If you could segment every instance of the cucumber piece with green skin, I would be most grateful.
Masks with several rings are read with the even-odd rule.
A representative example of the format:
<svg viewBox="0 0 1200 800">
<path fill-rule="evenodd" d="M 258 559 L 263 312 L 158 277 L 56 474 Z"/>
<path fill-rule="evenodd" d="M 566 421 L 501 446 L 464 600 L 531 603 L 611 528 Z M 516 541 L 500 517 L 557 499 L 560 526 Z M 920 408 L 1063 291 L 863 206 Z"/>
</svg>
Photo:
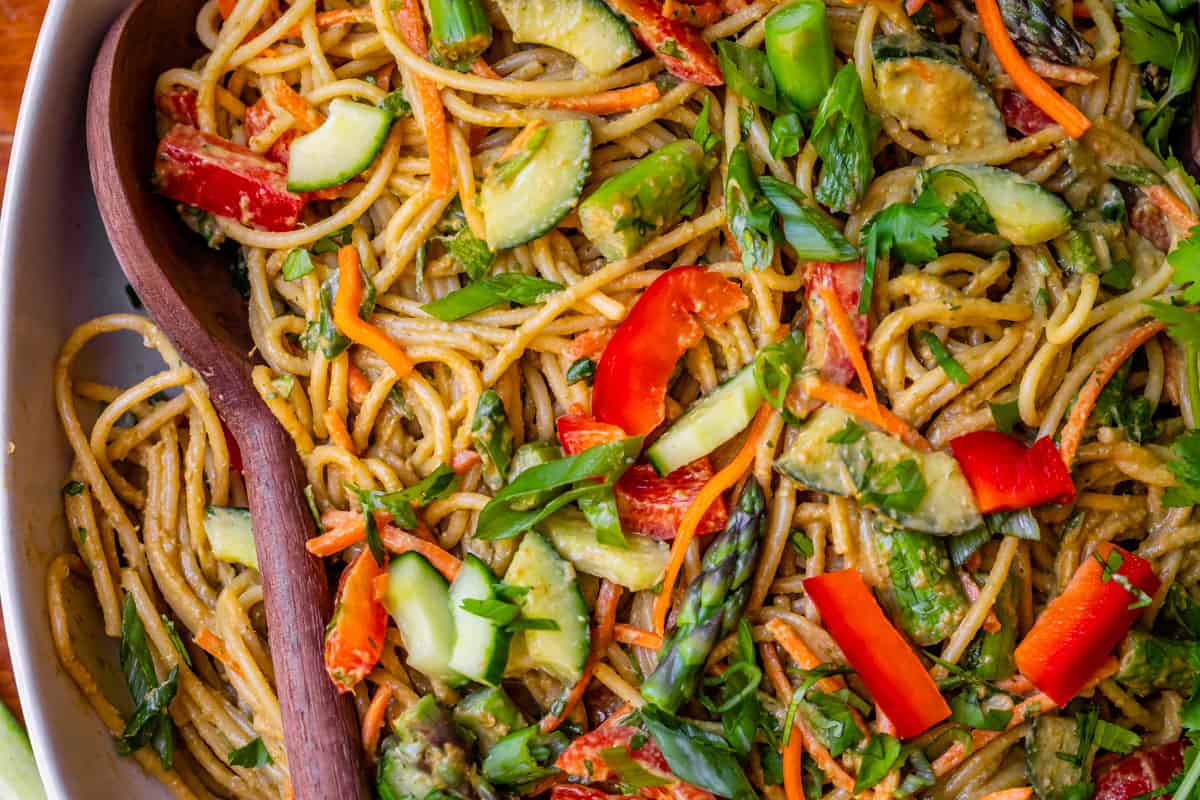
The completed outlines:
<svg viewBox="0 0 1200 800">
<path fill-rule="evenodd" d="M 570 507 L 555 513 L 539 524 L 538 529 L 550 539 L 557 551 L 581 572 L 603 578 L 634 591 L 650 589 L 660 582 L 669 557 L 669 546 L 664 542 L 643 536 L 631 535 L 626 537 L 628 548 L 623 549 L 600 543 L 596 533 L 583 514 Z"/>
<path fill-rule="evenodd" d="M 591 74 L 599 76 L 608 75 L 641 53 L 626 23 L 600 0 L 497 0 L 496 5 L 509 24 L 515 43 L 534 43 L 548 46 L 567 52 L 583 65 Z"/>
<path fill-rule="evenodd" d="M 20 724 L 4 704 L 0 701 L 0 796 L 15 798 L 22 800 L 43 800 L 46 796 L 42 786 L 28 736 Z"/>
<path fill-rule="evenodd" d="M 487 245 L 494 251 L 508 249 L 540 237 L 555 227 L 578 203 L 590 171 L 592 133 L 588 121 L 577 119 L 548 123 L 544 137 L 536 135 L 531 141 L 532 152 L 514 155 L 512 159 L 523 158 L 523 165 L 507 160 L 514 168 L 493 170 L 484 180 L 480 192 L 480 208 L 484 217 Z"/>
<path fill-rule="evenodd" d="M 455 642 L 448 665 L 451 671 L 488 686 L 497 686 L 502 678 L 507 662 L 511 635 L 504 626 L 492 620 L 475 614 L 463 608 L 464 600 L 493 601 L 500 599 L 496 590 L 497 580 L 485 563 L 474 555 L 468 553 L 448 592 L 453 619 Z"/>
<path fill-rule="evenodd" d="M 377 777 L 378 796 L 384 800 L 399 800 L 403 798 L 443 798 L 447 800 L 495 800 L 496 792 L 479 773 L 471 756 L 468 745 L 451 716 L 432 695 L 425 695 L 401 714 L 392 725 L 394 733 L 385 739 L 381 748 Z"/>
<path fill-rule="evenodd" d="M 558 630 L 528 630 L 520 632 L 516 638 L 522 641 L 523 653 L 532 667 L 540 668 L 568 685 L 574 685 L 581 676 L 590 649 L 590 633 L 587 608 L 580 592 L 574 567 L 560 555 L 545 537 L 538 533 L 531 531 L 526 533 L 505 575 L 505 582 L 513 586 L 527 587 L 530 591 L 519 600 L 523 617 L 531 619 L 551 619 L 557 624 Z"/>
<path fill-rule="evenodd" d="M 529 722 L 507 693 L 501 687 L 489 687 L 472 693 L 459 702 L 453 712 L 454 722 L 472 734 L 479 749 L 484 756 L 499 741 L 513 731 L 527 726 Z"/>
<path fill-rule="evenodd" d="M 705 396 L 699 399 L 659 437 L 647 451 L 647 459 L 661 475 L 665 475 L 713 451 L 749 425 L 763 399 L 754 376 L 754 365 L 750 364 Z"/>
<path fill-rule="evenodd" d="M 205 531 L 214 555 L 218 560 L 228 563 L 238 564 L 258 570 L 258 564 L 250 512 L 248 508 L 208 506 L 205 513 Z"/>
<path fill-rule="evenodd" d="M 893 34 L 875 39 L 872 45 L 875 62 L 875 75 L 880 105 L 906 128 L 917 130 L 932 140 L 954 149 L 976 149 L 1008 142 L 1006 127 L 1000 111 L 987 89 L 959 60 L 956 48 L 927 40 L 915 34 Z"/>
<path fill-rule="evenodd" d="M 881 599 L 901 628 L 921 647 L 930 646 L 949 638 L 969 608 L 960 583 L 951 566 L 944 542 L 930 534 L 901 530 L 879 532 L 875 539 L 889 576 L 889 584 L 881 593 Z"/>
<path fill-rule="evenodd" d="M 1017 604 L 1021 586 L 1021 577 L 1011 571 L 992 607 L 1000 624 L 1000 629 L 994 632 L 980 631 L 964 653 L 963 666 L 985 681 L 998 681 L 1010 677 L 1016 670 L 1013 654 L 1016 644 L 1018 629 Z"/>
<path fill-rule="evenodd" d="M 907 446 L 897 438 L 876 430 L 867 422 L 855 419 L 837 407 L 824 406 L 813 415 L 795 438 L 791 446 L 775 463 L 775 469 L 813 490 L 853 498 L 894 521 L 897 526 L 909 530 L 946 536 L 962 533 L 978 527 L 984 523 L 970 488 L 957 462 L 950 454 L 938 451 L 922 452 Z M 860 487 L 869 464 L 884 468 L 911 459 L 918 463 L 927 488 L 919 504 L 911 512 L 877 505 L 863 497 Z M 840 444 L 828 440 L 847 428 L 848 421 L 864 428 L 864 434 L 855 442 Z"/>
<path fill-rule="evenodd" d="M 1033 245 L 1054 239 L 1070 230 L 1071 211 L 1064 201 L 1035 182 L 1009 170 L 985 165 L 943 165 L 926 170 L 921 177 L 922 186 L 930 184 L 944 204 L 950 205 L 960 192 L 974 190 L 981 195 L 994 219 L 1000 236 L 1016 245 Z"/>
<path fill-rule="evenodd" d="M 455 644 L 455 631 L 448 582 L 420 553 L 408 552 L 393 558 L 388 568 L 387 591 L 384 598 L 384 605 L 397 624 L 408 655 L 408 664 L 430 678 L 453 684 L 459 683 L 462 678 L 449 667 Z"/>
<path fill-rule="evenodd" d="M 339 185 L 359 175 L 369 167 L 384 144 L 393 120 L 392 114 L 385 109 L 337 97 L 330 103 L 329 116 L 319 128 L 296 139 L 291 145 L 288 168 L 288 190 L 295 192 L 315 191 Z"/>
<path fill-rule="evenodd" d="M 608 260 L 617 260 L 630 256 L 650 240 L 682 218 L 684 212 L 699 195 L 716 163 L 716 157 L 706 153 L 701 145 L 692 139 L 675 141 L 642 158 L 636 165 L 606 180 L 580 205 L 578 213 L 582 232 Z"/>
<path fill-rule="evenodd" d="M 535 441 L 523 444 L 514 452 L 508 477 L 510 483 L 525 470 L 563 458 L 561 446 L 557 442 L 547 441 Z M 509 506 L 515 511 L 526 511 L 542 505 L 549 501 L 555 493 L 553 490 L 547 490 L 513 501 Z"/>
<path fill-rule="evenodd" d="M 1059 757 L 1059 753 L 1071 757 L 1077 756 L 1081 741 L 1076 720 L 1053 715 L 1041 715 L 1034 720 L 1025 738 L 1026 771 L 1028 780 L 1040 800 L 1068 800 L 1068 787 L 1088 782 L 1096 750 L 1095 746 L 1091 746 L 1080 764 Z"/>
<path fill-rule="evenodd" d="M 1119 666 L 1114 679 L 1135 694 L 1142 695 L 1157 691 L 1171 690 L 1186 694 L 1192 690 L 1196 674 L 1200 671 L 1200 642 L 1190 641 L 1177 641 L 1155 636 L 1138 630 L 1131 630 L 1121 646 Z"/>
</svg>

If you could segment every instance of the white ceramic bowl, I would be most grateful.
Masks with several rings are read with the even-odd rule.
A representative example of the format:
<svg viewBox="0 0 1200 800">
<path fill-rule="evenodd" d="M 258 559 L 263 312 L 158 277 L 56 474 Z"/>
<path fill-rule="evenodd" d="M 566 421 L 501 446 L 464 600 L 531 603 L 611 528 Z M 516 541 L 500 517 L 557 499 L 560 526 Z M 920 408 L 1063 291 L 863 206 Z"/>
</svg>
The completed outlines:
<svg viewBox="0 0 1200 800">
<path fill-rule="evenodd" d="M 0 228 L 0 483 L 0 593 L 19 692 L 38 764 L 49 797 L 74 799 L 165 798 L 170 795 L 129 759 L 118 757 L 113 740 L 58 662 L 49 631 L 45 590 L 45 571 L 53 556 L 70 548 L 59 495 L 70 456 L 54 408 L 52 368 L 59 346 L 74 326 L 98 314 L 131 310 L 123 279 L 102 227 L 91 189 L 84 134 L 86 94 L 92 62 L 108 27 L 129 0 L 50 0 L 21 107 Z M 122 335 L 88 349 L 82 372 L 114 381 L 148 373 L 156 359 L 134 336 Z M 101 635 L 76 642 L 85 660 L 98 664 L 101 686 L 116 700 L 123 693 L 115 646 Z M 79 604 L 78 615 L 88 617 L 86 604 Z"/>
</svg>

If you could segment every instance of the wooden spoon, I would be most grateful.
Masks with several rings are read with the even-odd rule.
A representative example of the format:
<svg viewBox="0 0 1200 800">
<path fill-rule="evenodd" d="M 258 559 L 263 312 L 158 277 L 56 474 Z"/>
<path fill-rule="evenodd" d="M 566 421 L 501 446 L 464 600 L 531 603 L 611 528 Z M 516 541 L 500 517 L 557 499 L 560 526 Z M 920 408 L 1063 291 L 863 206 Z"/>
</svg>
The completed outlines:
<svg viewBox="0 0 1200 800">
<path fill-rule="evenodd" d="M 170 67 L 192 63 L 203 51 L 193 31 L 202 0 L 138 0 L 118 19 L 106 37 L 92 73 L 87 118 L 87 139 L 93 184 L 101 215 L 121 267 L 143 304 L 182 355 L 208 384 L 214 405 L 232 433 L 242 453 L 265 597 L 269 636 L 293 791 L 296 800 L 350 800 L 370 798 L 350 698 L 339 696 L 323 665 L 323 631 L 331 611 L 328 580 L 323 565 L 304 548 L 314 528 L 302 491 L 303 472 L 292 441 L 255 390 L 250 377 L 252 345 L 244 300 L 233 288 L 226 260 L 186 229 L 168 201 L 151 193 L 150 179 L 156 146 L 154 87 L 157 76 Z"/>
</svg>

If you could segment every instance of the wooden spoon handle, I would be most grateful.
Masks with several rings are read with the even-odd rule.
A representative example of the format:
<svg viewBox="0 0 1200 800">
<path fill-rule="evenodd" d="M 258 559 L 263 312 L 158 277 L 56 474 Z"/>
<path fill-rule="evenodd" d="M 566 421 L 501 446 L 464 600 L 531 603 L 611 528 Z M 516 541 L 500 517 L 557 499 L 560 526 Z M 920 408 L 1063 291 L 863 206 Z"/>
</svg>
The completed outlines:
<svg viewBox="0 0 1200 800">
<path fill-rule="evenodd" d="M 235 413 L 228 422 L 242 454 L 264 592 L 270 645 L 275 663 L 288 668 L 276 673 L 276 685 L 281 704 L 287 751 L 303 757 L 290 757 L 288 762 L 295 800 L 369 798 L 354 711 L 348 697 L 340 697 L 324 666 L 322 644 L 331 609 L 329 586 L 322 562 L 308 553 L 304 545 L 315 529 L 302 491 L 303 471 L 291 439 L 277 422 Z"/>
</svg>

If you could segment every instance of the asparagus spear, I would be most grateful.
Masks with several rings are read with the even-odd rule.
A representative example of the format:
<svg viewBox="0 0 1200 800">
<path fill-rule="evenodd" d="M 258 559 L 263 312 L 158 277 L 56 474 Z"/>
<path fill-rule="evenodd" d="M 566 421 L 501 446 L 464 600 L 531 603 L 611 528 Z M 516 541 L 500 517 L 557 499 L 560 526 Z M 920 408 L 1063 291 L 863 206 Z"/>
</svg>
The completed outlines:
<svg viewBox="0 0 1200 800">
<path fill-rule="evenodd" d="M 765 26 L 765 46 L 768 63 L 780 92 L 797 111 L 811 111 L 817 108 L 832 84 L 835 71 L 833 45 L 824 3 L 812 0 L 804 0 L 781 7 L 766 18 Z"/>
<path fill-rule="evenodd" d="M 474 692 L 467 696 L 455 707 L 453 715 L 455 722 L 474 736 L 478 750 L 485 755 L 499 741 L 514 730 L 526 726 L 528 721 L 505 691 L 499 687 L 491 687 Z"/>
<path fill-rule="evenodd" d="M 431 19 L 431 42 L 436 58 L 450 66 L 469 66 L 491 45 L 493 31 L 480 0 L 429 0 L 428 6 Z"/>
<path fill-rule="evenodd" d="M 952 633 L 967 610 L 967 602 L 960 584 L 951 567 L 945 546 L 941 540 L 929 534 L 900 530 L 880 533 L 876 540 L 890 576 L 890 585 L 880 596 L 901 628 L 919 645 L 928 646 L 944 640 Z"/>
<path fill-rule="evenodd" d="M 1158 690 L 1172 690 L 1184 693 L 1191 692 L 1196 675 L 1200 668 L 1200 642 L 1170 640 L 1136 630 L 1128 634 L 1122 646 L 1118 671 L 1114 679 L 1136 694 L 1145 694 Z"/>
<path fill-rule="evenodd" d="M 715 157 L 694 140 L 677 140 L 646 156 L 631 168 L 608 179 L 580 205 L 578 212 L 583 233 L 608 260 L 616 260 L 630 256 L 652 238 L 681 219 L 697 198 L 716 163 Z"/>
<path fill-rule="evenodd" d="M 497 796 L 494 790 L 479 774 L 469 755 L 466 743 L 447 712 L 432 695 L 426 695 L 401 715 L 394 723 L 394 733 L 384 741 L 379 763 L 378 780 L 380 796 L 397 798 L 438 796 L 460 798 L 464 800 L 491 800 Z"/>
<path fill-rule="evenodd" d="M 1056 13 L 1052 4 L 1044 0 L 998 0 L 1005 25 L 1019 48 L 1028 55 L 1035 56 L 1054 63 L 1082 66 L 1089 64 L 1094 54 L 1094 48 L 1065 20 Z"/>
<path fill-rule="evenodd" d="M 749 595 L 750 579 L 757 559 L 762 531 L 765 525 L 763 492 L 756 479 L 750 478 L 725 529 L 708 548 L 703 559 L 701 573 L 688 585 L 681 609 L 673 627 L 660 650 L 657 667 L 642 685 L 642 695 L 647 701 L 672 713 L 693 693 L 707 658 L 716 642 L 736 626 Z"/>
<path fill-rule="evenodd" d="M 490 489 L 497 491 L 503 487 L 512 457 L 513 447 L 513 436 L 504 405 L 494 390 L 489 389 L 480 396 L 471 428 L 471 438 L 481 459 L 483 480 Z"/>
</svg>

